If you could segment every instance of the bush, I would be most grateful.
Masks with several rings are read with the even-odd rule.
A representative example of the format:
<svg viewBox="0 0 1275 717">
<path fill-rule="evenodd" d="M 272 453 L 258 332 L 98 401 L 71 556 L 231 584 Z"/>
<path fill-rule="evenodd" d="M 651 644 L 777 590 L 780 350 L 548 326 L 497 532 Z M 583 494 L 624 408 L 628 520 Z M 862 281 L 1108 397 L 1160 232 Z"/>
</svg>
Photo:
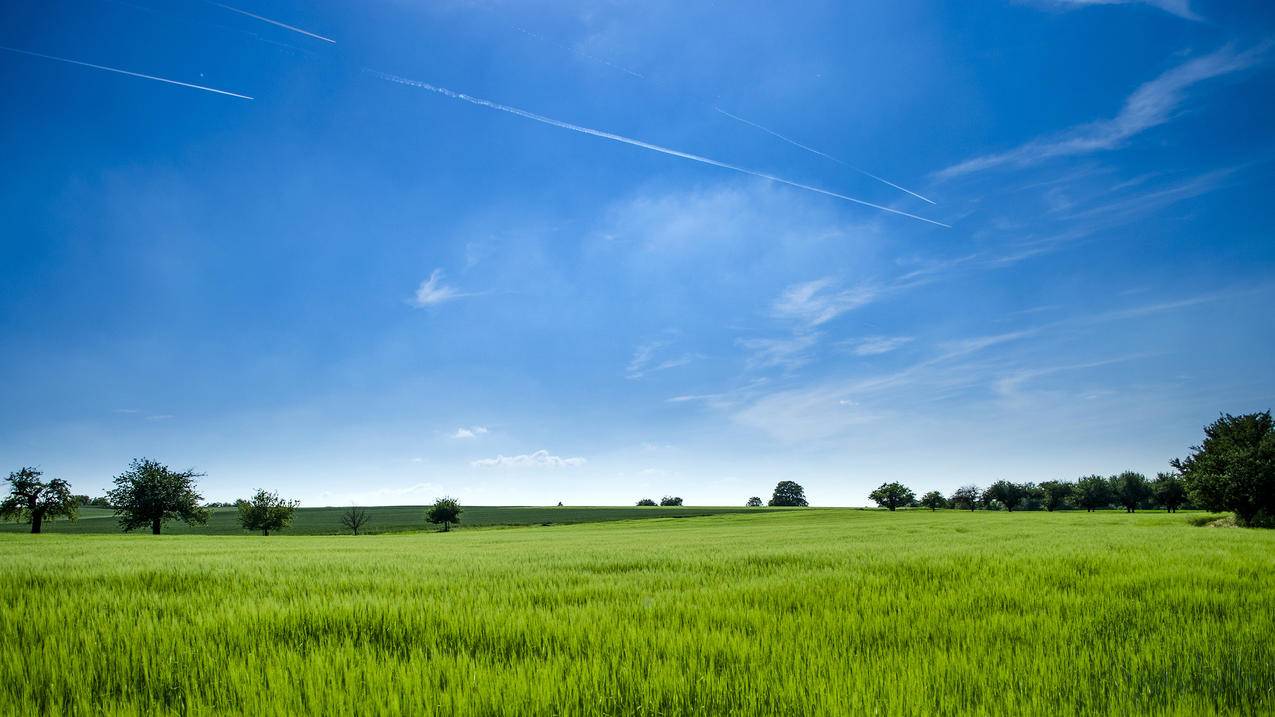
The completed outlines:
<svg viewBox="0 0 1275 717">
<path fill-rule="evenodd" d="M 683 500 L 681 497 L 669 496 L 664 496 L 660 501 L 659 505 L 667 507 L 679 507 L 683 505 Z"/>
<path fill-rule="evenodd" d="M 640 507 L 646 507 L 655 506 L 658 504 L 653 500 L 648 498 L 644 498 L 637 501 L 636 505 Z"/>
</svg>

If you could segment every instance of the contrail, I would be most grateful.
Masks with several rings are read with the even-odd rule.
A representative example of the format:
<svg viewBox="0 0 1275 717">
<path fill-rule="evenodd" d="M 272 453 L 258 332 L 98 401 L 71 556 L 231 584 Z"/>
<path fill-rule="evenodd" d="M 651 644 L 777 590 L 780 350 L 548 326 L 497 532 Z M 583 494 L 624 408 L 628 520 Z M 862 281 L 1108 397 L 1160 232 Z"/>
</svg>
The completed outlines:
<svg viewBox="0 0 1275 717">
<path fill-rule="evenodd" d="M 826 158 L 844 166 L 854 171 L 933 205 L 935 202 L 921 195 L 824 152 L 801 143 L 755 122 L 749 120 L 726 111 L 713 104 L 712 108 L 719 113 L 727 117 L 771 135 L 785 142 L 809 152 Z"/>
<path fill-rule="evenodd" d="M 244 15 L 270 24 L 326 42 L 335 44 L 335 40 L 307 31 L 303 29 L 268 18 L 212 0 L 204 0 L 208 3 L 229 11 Z"/>
<path fill-rule="evenodd" d="M 214 88 L 130 71 L 121 69 L 98 65 L 81 61 L 33 52 L 0 45 L 0 49 L 20 54 L 63 62 L 126 75 L 205 91 L 252 101 L 254 98 L 246 95 Z"/>
<path fill-rule="evenodd" d="M 578 132 L 725 169 L 836 198 L 853 203 L 946 228 L 951 226 L 937 221 L 827 190 L 701 156 L 595 129 L 569 123 L 510 106 L 463 94 L 441 87 L 369 69 L 364 70 L 369 73 L 388 81 L 427 90 L 476 105 L 498 110 L 553 126 Z"/>
</svg>

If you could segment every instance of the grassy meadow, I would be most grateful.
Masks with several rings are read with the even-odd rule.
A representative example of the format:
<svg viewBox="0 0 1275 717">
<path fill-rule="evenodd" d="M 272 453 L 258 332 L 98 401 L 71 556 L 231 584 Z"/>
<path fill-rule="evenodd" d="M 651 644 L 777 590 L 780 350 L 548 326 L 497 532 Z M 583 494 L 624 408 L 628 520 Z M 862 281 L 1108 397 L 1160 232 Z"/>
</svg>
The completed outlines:
<svg viewBox="0 0 1275 717">
<path fill-rule="evenodd" d="M 363 536 L 0 535 L 0 714 L 172 713 L 313 714 L 945 714 L 1258 714 L 1275 712 L 1275 531 L 1193 527 L 1184 514 L 937 512 L 823 509 L 465 531 Z"/>
</svg>

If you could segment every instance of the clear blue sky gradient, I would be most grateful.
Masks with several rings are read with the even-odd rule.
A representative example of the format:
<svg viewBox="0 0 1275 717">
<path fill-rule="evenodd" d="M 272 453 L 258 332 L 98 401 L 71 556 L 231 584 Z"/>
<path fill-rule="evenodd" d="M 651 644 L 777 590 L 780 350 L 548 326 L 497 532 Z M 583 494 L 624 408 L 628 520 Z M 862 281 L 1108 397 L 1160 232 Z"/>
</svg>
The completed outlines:
<svg viewBox="0 0 1275 717">
<path fill-rule="evenodd" d="M 737 504 L 787 478 L 801 482 L 815 505 L 860 505 L 880 482 L 899 479 L 918 489 L 1166 468 L 1215 416 L 1275 406 L 1275 209 L 1275 4 L 1202 0 L 834 3 L 611 2 L 583 3 L 238 0 L 227 5 L 335 41 L 330 42 L 200 0 L 10 0 L 0 5 L 0 45 L 247 95 L 246 99 L 0 50 L 0 465 L 36 465 L 96 495 L 137 455 L 203 471 L 206 498 L 228 500 L 265 486 L 313 505 L 420 503 L 446 493 L 472 504 L 609 504 L 676 493 L 692 504 Z M 383 72 L 940 221 L 947 229 L 818 193 L 549 124 L 382 78 Z M 726 115 L 720 109 L 841 160 L 819 156 Z M 849 164 L 932 199 L 932 205 L 856 171 Z"/>
</svg>

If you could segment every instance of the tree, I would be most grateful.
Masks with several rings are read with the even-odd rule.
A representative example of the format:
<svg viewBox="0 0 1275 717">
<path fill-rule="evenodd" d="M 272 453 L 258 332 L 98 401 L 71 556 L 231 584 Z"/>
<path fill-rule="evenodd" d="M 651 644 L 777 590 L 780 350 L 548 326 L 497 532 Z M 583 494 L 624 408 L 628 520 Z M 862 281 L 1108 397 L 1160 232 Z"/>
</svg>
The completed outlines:
<svg viewBox="0 0 1275 717">
<path fill-rule="evenodd" d="M 998 480 L 984 491 L 982 499 L 986 504 L 994 500 L 1004 506 L 1007 511 L 1012 512 L 1027 496 L 1027 491 L 1024 486 L 1005 480 Z"/>
<path fill-rule="evenodd" d="M 948 500 L 938 491 L 929 491 L 920 500 L 921 505 L 935 511 L 935 510 L 948 507 Z"/>
<path fill-rule="evenodd" d="M 968 484 L 955 490 L 951 498 L 951 503 L 955 508 L 973 511 L 978 507 L 980 500 L 981 492 L 977 485 Z"/>
<path fill-rule="evenodd" d="M 683 500 L 681 497 L 671 496 L 664 496 L 659 503 L 660 506 L 669 507 L 679 507 L 683 505 Z"/>
<path fill-rule="evenodd" d="M 192 525 L 204 525 L 208 520 L 208 511 L 200 505 L 202 497 L 196 490 L 194 479 L 205 475 L 191 470 L 176 472 L 152 459 L 144 458 L 132 461 L 128 470 L 114 479 L 115 488 L 106 494 L 119 517 L 119 523 L 125 532 L 149 525 L 154 535 L 159 535 L 164 524 L 174 518 Z"/>
<path fill-rule="evenodd" d="M 1234 511 L 1238 523 L 1247 526 L 1264 524 L 1275 520 L 1275 432 L 1271 412 L 1267 411 L 1236 416 L 1225 414 L 1204 429 L 1205 438 L 1201 445 L 1192 447 L 1187 459 L 1174 459 L 1170 464 L 1178 470 L 1192 503 L 1211 511 Z"/>
<path fill-rule="evenodd" d="M 760 497 L 753 496 L 749 498 L 746 503 L 746 507 L 760 507 L 764 504 Z"/>
<path fill-rule="evenodd" d="M 1160 472 L 1152 483 L 1152 491 L 1156 501 L 1169 512 L 1173 513 L 1187 501 L 1187 494 L 1185 485 L 1180 477 L 1172 473 Z"/>
<path fill-rule="evenodd" d="M 264 536 L 268 536 L 271 530 L 278 531 L 290 525 L 296 508 L 300 505 L 300 501 L 281 499 L 277 493 L 259 489 L 251 500 L 240 500 L 236 503 L 239 513 L 239 520 L 244 529 L 252 531 L 260 530 Z"/>
<path fill-rule="evenodd" d="M 358 535 L 360 531 L 369 521 L 369 517 L 363 508 L 356 506 L 352 506 L 341 516 L 341 524 L 355 535 Z"/>
<path fill-rule="evenodd" d="M 637 501 L 636 505 L 640 507 L 656 506 L 658 504 L 652 499 L 648 498 L 644 498 Z"/>
<path fill-rule="evenodd" d="M 1066 507 L 1067 503 L 1071 498 L 1074 490 L 1074 484 L 1068 481 L 1049 480 L 1041 482 L 1038 487 L 1042 494 L 1042 503 L 1046 510 L 1052 512 Z"/>
<path fill-rule="evenodd" d="M 455 498 L 444 497 L 436 500 L 427 512 L 426 519 L 430 524 L 442 524 L 442 532 L 449 532 L 451 523 L 460 523 L 460 514 L 464 511 Z"/>
<path fill-rule="evenodd" d="M 884 507 L 891 511 L 895 511 L 897 507 L 907 505 L 915 499 L 915 494 L 908 487 L 896 482 L 891 483 L 884 483 L 869 494 L 869 498 L 877 503 L 879 507 Z"/>
<path fill-rule="evenodd" d="M 1117 475 L 1110 477 L 1108 481 L 1111 488 L 1111 494 L 1116 502 L 1122 505 L 1129 514 L 1135 512 L 1139 505 L 1152 496 L 1151 486 L 1143 474 L 1132 471 L 1125 471 Z"/>
<path fill-rule="evenodd" d="M 32 535 L 41 533 L 44 521 L 64 517 L 74 522 L 78 515 L 79 501 L 71 494 L 69 483 L 62 479 L 41 480 L 42 472 L 32 467 L 24 467 L 9 474 L 7 481 L 10 486 L 10 493 L 0 503 L 0 519 L 30 522 Z"/>
<path fill-rule="evenodd" d="M 1091 475 L 1077 479 L 1074 490 L 1074 500 L 1078 506 L 1092 513 L 1095 509 L 1107 507 L 1113 499 L 1108 481 L 1101 476 Z"/>
<path fill-rule="evenodd" d="M 793 481 L 780 481 L 776 486 L 771 498 L 768 503 L 770 506 L 785 507 L 808 507 L 808 503 L 804 493 L 804 487 Z"/>
</svg>

